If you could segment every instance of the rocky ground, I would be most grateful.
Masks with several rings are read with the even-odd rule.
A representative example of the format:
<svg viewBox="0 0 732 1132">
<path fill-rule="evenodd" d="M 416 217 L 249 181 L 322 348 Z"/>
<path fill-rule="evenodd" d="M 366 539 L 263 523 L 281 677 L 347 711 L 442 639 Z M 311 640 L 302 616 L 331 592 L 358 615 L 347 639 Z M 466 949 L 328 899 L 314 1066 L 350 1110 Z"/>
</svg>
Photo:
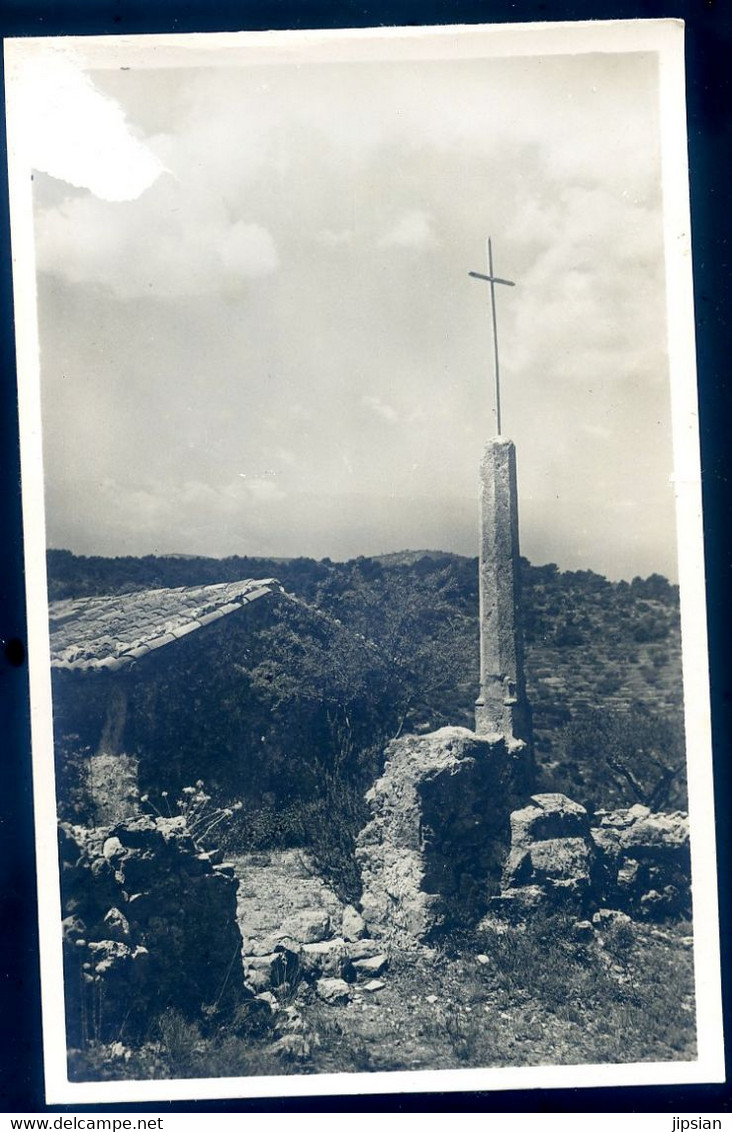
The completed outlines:
<svg viewBox="0 0 732 1132">
<path fill-rule="evenodd" d="M 677 857 L 686 852 L 686 815 L 652 814 L 643 807 L 601 815 L 592 829 L 586 811 L 562 795 L 538 795 L 511 816 L 512 839 L 502 894 L 473 931 L 444 931 L 445 916 L 428 901 L 432 927 L 421 917 L 422 940 L 400 929 L 388 910 L 369 921 L 366 887 L 362 913 L 340 901 L 303 849 L 242 854 L 216 865 L 187 838 L 181 819 L 140 818 L 101 832 L 73 866 L 79 847 L 72 828 L 62 830 L 70 847 L 67 894 L 76 911 L 68 920 L 70 952 L 93 992 L 98 982 L 107 1006 L 115 985 L 109 963 L 136 940 L 157 970 L 155 986 L 167 972 L 170 993 L 146 1025 L 131 1027 L 129 1013 L 107 1013 L 107 1025 L 82 1031 L 82 1049 L 70 1055 L 70 1073 L 76 1079 L 245 1076 L 646 1061 L 692 1060 L 696 1054 L 692 939 Z M 179 886 L 171 890 L 167 920 L 162 897 L 178 873 L 188 886 L 216 887 L 218 912 L 236 937 L 234 957 L 242 962 L 235 978 L 227 947 L 201 950 L 196 932 L 209 930 L 213 906 L 198 893 L 195 915 L 180 922 L 176 915 L 188 901 Z M 110 886 L 113 865 L 115 885 L 157 888 L 158 899 L 137 924 L 129 918 L 146 901 Z M 117 905 L 129 911 L 128 941 L 88 942 L 95 935 L 107 935 Z M 215 953 L 228 959 L 225 977 L 209 968 Z M 427 880 L 431 841 L 427 839 L 418 863 Z M 397 816 L 404 826 L 405 790 L 399 789 Z M 220 984 L 242 991 L 223 997 Z M 113 897 L 115 908 L 101 915 Z"/>
<path fill-rule="evenodd" d="M 522 930 L 504 925 L 465 941 L 455 954 L 442 949 L 398 957 L 383 977 L 384 987 L 371 995 L 355 993 L 350 1001 L 334 1008 L 311 1002 L 302 1013 L 315 1038 L 308 1062 L 313 1071 L 363 1071 L 693 1059 L 695 1043 L 690 937 L 680 928 L 669 930 L 637 925 L 576 933 L 568 924 L 546 922 Z"/>
<path fill-rule="evenodd" d="M 77 1077 L 112 1078 L 243 1076 L 298 1073 L 357 1072 L 643 1061 L 694 1060 L 696 1050 L 690 923 L 637 924 L 622 916 L 602 916 L 592 924 L 543 915 L 522 926 L 494 920 L 483 931 L 435 946 L 392 955 L 380 978 L 350 983 L 343 994 L 324 999 L 310 973 L 298 968 L 270 992 L 271 1014 L 264 1025 L 258 1013 L 256 1028 L 242 1015 L 201 1026 L 171 1011 L 159 1020 L 146 1041 L 134 1049 L 117 1042 L 72 1056 Z"/>
</svg>

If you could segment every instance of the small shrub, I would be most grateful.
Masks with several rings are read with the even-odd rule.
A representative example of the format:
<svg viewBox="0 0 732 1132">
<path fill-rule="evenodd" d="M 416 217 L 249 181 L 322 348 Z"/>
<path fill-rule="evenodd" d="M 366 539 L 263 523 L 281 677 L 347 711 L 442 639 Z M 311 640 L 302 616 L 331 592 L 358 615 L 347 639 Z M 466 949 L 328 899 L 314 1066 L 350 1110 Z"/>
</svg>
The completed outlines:
<svg viewBox="0 0 732 1132">
<path fill-rule="evenodd" d="M 148 811 L 158 817 L 184 817 L 189 834 L 200 849 L 208 851 L 217 845 L 222 833 L 222 824 L 230 823 L 235 813 L 242 809 L 242 802 L 237 802 L 228 806 L 221 806 L 212 801 L 212 796 L 205 791 L 203 780 L 198 780 L 194 786 L 183 787 L 178 798 L 171 803 L 169 792 L 165 790 L 161 791 L 156 803 L 150 793 L 142 795 L 140 802 Z"/>
<path fill-rule="evenodd" d="M 300 956 L 292 952 L 286 951 L 281 953 L 281 958 L 272 965 L 272 991 L 280 1002 L 284 1005 L 289 1005 L 296 999 L 303 983 L 304 975 Z"/>
<path fill-rule="evenodd" d="M 157 1026 L 160 1037 L 163 1055 L 173 1070 L 179 1071 L 181 1076 L 185 1076 L 190 1068 L 195 1052 L 200 1048 L 201 1036 L 199 1029 L 195 1024 L 185 1019 L 179 1011 L 173 1008 L 168 1008 L 158 1017 Z"/>
<path fill-rule="evenodd" d="M 444 1030 L 456 1059 L 462 1064 L 469 1065 L 478 1065 L 486 1062 L 488 1058 L 482 1042 L 483 1035 L 479 1017 L 471 1012 L 459 1011 L 444 1015 Z"/>
<path fill-rule="evenodd" d="M 631 959 L 635 942 L 635 938 L 632 923 L 624 921 L 617 921 L 610 924 L 603 934 L 604 943 L 608 951 L 612 953 L 614 957 L 626 963 Z"/>
</svg>

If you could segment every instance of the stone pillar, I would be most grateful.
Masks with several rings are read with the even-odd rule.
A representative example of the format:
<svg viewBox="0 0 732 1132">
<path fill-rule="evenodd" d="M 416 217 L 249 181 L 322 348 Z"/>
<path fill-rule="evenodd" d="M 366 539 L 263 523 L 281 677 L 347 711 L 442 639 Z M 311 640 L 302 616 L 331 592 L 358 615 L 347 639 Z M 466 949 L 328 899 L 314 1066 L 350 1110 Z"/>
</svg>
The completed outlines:
<svg viewBox="0 0 732 1132">
<path fill-rule="evenodd" d="M 523 667 L 523 653 L 519 617 L 520 574 L 517 488 L 515 450 L 513 442 L 500 436 L 489 441 L 485 447 L 480 474 L 480 551 L 479 576 L 480 656 L 480 694 L 475 706 L 476 733 L 483 736 L 497 734 L 525 741 L 531 748 L 531 729 L 530 712 L 526 698 Z"/>
</svg>

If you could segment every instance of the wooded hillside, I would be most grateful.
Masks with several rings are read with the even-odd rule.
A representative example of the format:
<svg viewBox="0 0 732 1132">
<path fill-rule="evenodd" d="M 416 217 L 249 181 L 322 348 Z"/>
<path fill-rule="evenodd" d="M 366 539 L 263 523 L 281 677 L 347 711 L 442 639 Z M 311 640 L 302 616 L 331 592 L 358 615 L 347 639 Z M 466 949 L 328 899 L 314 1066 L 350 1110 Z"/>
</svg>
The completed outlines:
<svg viewBox="0 0 732 1132">
<path fill-rule="evenodd" d="M 404 731 L 428 731 L 447 724 L 473 725 L 473 706 L 478 684 L 477 560 L 447 554 L 414 552 L 348 561 L 175 558 L 81 558 L 64 551 L 49 551 L 49 593 L 56 598 L 274 576 L 297 601 L 281 598 L 263 603 L 256 613 L 213 630 L 194 646 L 182 642 L 157 664 L 154 679 L 140 666 L 131 724 L 146 787 L 175 790 L 203 777 L 228 796 L 246 797 L 249 841 L 307 842 L 311 825 L 338 827 L 337 814 L 345 809 L 346 842 L 362 818 L 361 797 L 380 770 L 385 743 Z M 533 709 L 539 789 L 560 789 L 591 808 L 641 802 L 666 809 L 685 805 L 678 590 L 658 575 L 615 584 L 590 571 L 561 572 L 553 564 L 537 567 L 523 561 L 523 609 L 528 693 Z M 68 751 L 78 730 L 78 694 L 60 681 L 56 707 L 57 748 Z"/>
</svg>

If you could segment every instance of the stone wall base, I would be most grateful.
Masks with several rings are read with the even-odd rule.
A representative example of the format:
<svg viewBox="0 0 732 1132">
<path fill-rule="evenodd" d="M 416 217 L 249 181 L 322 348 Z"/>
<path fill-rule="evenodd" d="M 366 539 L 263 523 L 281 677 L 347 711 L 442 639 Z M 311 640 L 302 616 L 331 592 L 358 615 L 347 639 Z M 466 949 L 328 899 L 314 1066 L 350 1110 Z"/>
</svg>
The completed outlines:
<svg viewBox="0 0 732 1132">
<path fill-rule="evenodd" d="M 189 1017 L 200 1017 L 202 1009 L 229 1010 L 253 993 L 245 989 L 241 960 L 242 939 L 236 919 L 236 881 L 232 865 L 217 862 L 218 854 L 201 851 L 190 836 L 183 818 L 153 818 L 142 816 L 108 826 L 89 828 L 63 823 L 59 828 L 68 1044 L 75 1047 L 96 1041 L 125 1040 L 145 1035 L 156 1015 L 171 1007 Z"/>
<path fill-rule="evenodd" d="M 509 814 L 525 791 L 531 761 L 525 743 L 500 736 L 480 737 L 465 728 L 449 727 L 424 736 L 405 736 L 388 744 L 384 773 L 366 796 L 373 816 L 358 838 L 356 853 L 363 879 L 362 914 L 371 936 L 405 944 L 429 939 L 441 931 L 473 926 L 486 910 L 490 897 L 497 892 L 510 841 Z"/>
<path fill-rule="evenodd" d="M 617 811 L 598 811 L 591 820 L 585 808 L 561 794 L 536 794 L 527 805 L 511 814 L 511 846 L 503 874 L 500 894 L 491 901 L 492 913 L 522 916 L 532 909 L 569 910 L 584 915 L 603 908 L 625 912 L 634 918 L 655 919 L 691 913 L 688 816 L 683 813 L 654 813 L 640 805 Z"/>
</svg>

